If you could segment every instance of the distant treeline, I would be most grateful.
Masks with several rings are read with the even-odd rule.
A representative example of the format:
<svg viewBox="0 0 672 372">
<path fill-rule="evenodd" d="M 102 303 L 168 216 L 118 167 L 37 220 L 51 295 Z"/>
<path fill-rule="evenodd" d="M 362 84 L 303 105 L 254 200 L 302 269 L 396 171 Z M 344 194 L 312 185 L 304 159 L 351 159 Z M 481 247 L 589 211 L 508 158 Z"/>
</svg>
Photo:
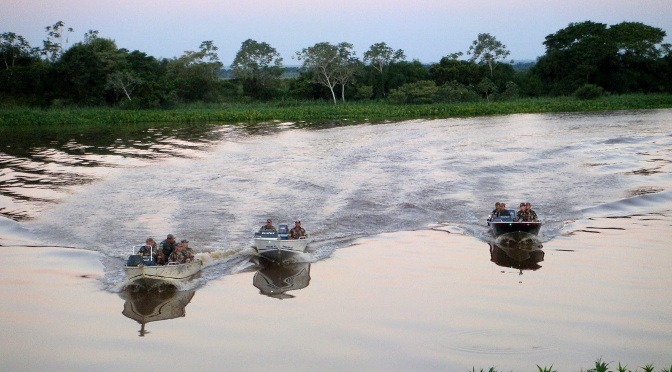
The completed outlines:
<svg viewBox="0 0 672 372">
<path fill-rule="evenodd" d="M 605 94 L 641 93 L 672 93 L 672 55 L 670 45 L 662 43 L 666 35 L 662 29 L 635 22 L 625 22 L 610 26 L 589 21 L 571 24 L 544 39 L 546 52 L 534 62 L 513 64 L 506 46 L 489 33 L 479 34 L 466 52 L 449 53 L 437 63 L 424 64 L 417 60 L 407 61 L 403 50 L 394 50 L 383 42 L 374 44 L 359 58 L 350 43 L 319 43 L 296 52 L 300 66 L 286 67 L 277 51 L 269 44 L 249 39 L 243 42 L 230 67 L 225 69 L 217 54 L 218 49 L 212 41 L 203 41 L 197 51 L 187 51 L 179 57 L 158 59 L 138 50 L 132 51 L 117 47 L 115 41 L 99 36 L 98 31 L 91 30 L 85 33 L 82 41 L 66 48 L 63 43 L 75 31 L 60 21 L 45 28 L 47 36 L 40 47 L 33 47 L 20 35 L 10 32 L 0 33 L 0 104 L 6 106 L 67 107 L 102 106 L 137 108 L 168 108 L 195 102 L 212 103 L 230 102 L 234 103 L 297 100 L 363 101 L 370 100 L 386 101 L 395 104 L 414 104 L 448 102 L 494 101 L 525 97 L 562 96 L 574 95 L 585 100 Z"/>
</svg>

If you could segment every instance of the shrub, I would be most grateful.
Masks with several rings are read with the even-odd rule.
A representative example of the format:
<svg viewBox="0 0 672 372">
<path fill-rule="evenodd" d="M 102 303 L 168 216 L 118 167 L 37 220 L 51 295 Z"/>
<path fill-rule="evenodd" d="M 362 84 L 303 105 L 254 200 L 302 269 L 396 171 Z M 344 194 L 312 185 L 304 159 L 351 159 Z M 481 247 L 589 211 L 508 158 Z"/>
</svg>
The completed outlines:
<svg viewBox="0 0 672 372">
<path fill-rule="evenodd" d="M 573 95 L 578 98 L 584 100 L 588 100 L 597 98 L 604 95 L 604 88 L 600 87 L 593 84 L 585 84 L 574 91 Z"/>
<path fill-rule="evenodd" d="M 436 96 L 438 101 L 443 102 L 453 103 L 460 102 L 471 102 L 479 100 L 479 95 L 472 90 L 462 84 L 455 82 L 451 82 L 443 85 L 439 88 Z"/>
<path fill-rule="evenodd" d="M 439 89 L 433 81 L 423 80 L 415 83 L 409 83 L 402 86 L 398 89 L 393 89 L 388 96 L 391 103 L 400 104 L 425 104 L 432 103 Z"/>
</svg>

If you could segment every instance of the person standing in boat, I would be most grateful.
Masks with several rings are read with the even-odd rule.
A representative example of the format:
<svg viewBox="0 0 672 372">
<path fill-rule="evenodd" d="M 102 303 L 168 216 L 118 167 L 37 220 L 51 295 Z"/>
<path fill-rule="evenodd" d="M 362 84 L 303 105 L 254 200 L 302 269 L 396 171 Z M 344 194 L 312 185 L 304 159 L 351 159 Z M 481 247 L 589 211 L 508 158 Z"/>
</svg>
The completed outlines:
<svg viewBox="0 0 672 372">
<path fill-rule="evenodd" d="M 276 227 L 273 226 L 272 221 L 271 219 L 267 219 L 265 224 L 261 227 L 259 231 L 269 231 L 267 230 L 277 231 Z"/>
<path fill-rule="evenodd" d="M 528 213 L 529 217 L 529 221 L 533 221 L 536 222 L 538 221 L 538 217 L 535 211 L 531 209 L 532 206 L 530 202 L 528 202 L 525 204 L 526 212 Z"/>
<path fill-rule="evenodd" d="M 177 244 L 175 238 L 173 234 L 168 234 L 166 239 L 160 243 L 160 248 L 158 253 L 157 262 L 160 265 L 164 265 L 168 263 L 170 255 L 175 251 Z"/>
<path fill-rule="evenodd" d="M 295 221 L 295 226 L 290 230 L 290 234 L 289 238 L 292 239 L 298 239 L 305 238 L 307 235 L 305 229 L 301 227 L 301 222 L 302 221 L 299 220 Z"/>
</svg>

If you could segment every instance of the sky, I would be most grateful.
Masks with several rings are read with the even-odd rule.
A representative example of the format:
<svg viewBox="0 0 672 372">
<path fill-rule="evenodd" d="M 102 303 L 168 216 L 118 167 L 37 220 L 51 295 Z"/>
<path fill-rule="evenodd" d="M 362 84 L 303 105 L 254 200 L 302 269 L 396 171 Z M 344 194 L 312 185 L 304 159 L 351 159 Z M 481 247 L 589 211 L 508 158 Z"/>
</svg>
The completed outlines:
<svg viewBox="0 0 672 372">
<path fill-rule="evenodd" d="M 424 63 L 433 63 L 454 52 L 466 52 L 479 33 L 489 33 L 508 47 L 512 61 L 534 60 L 545 53 L 543 42 L 546 36 L 566 27 L 573 22 L 593 21 L 611 25 L 626 21 L 638 22 L 663 29 L 667 34 L 665 42 L 672 42 L 672 14 L 669 0 L 416 0 L 412 1 L 390 0 L 105 0 L 0 0 L 0 33 L 13 32 L 26 38 L 32 46 L 40 46 L 46 37 L 45 27 L 61 21 L 75 30 L 68 37 L 66 48 L 81 40 L 88 30 L 99 30 L 99 36 L 115 40 L 118 48 L 141 51 L 158 58 L 180 57 L 187 50 L 196 51 L 203 40 L 212 40 L 219 49 L 218 53 L 223 65 L 230 65 L 243 42 L 248 39 L 268 43 L 282 55 L 284 66 L 299 65 L 299 61 L 292 58 L 296 52 L 320 42 L 340 43 L 347 42 L 353 44 L 357 56 L 362 57 L 372 44 L 384 42 L 393 49 L 403 49 L 408 60 L 418 60 Z"/>
</svg>

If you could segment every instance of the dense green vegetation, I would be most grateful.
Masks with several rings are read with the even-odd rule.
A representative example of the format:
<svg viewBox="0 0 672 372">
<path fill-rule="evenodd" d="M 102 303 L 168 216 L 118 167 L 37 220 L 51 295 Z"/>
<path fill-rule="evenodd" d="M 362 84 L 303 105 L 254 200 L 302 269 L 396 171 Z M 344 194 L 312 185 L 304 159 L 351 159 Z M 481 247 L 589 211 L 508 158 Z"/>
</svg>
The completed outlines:
<svg viewBox="0 0 672 372">
<path fill-rule="evenodd" d="M 225 70 L 212 41 L 203 41 L 197 51 L 187 51 L 177 58 L 157 59 L 140 51 L 128 51 L 92 30 L 85 33 L 82 41 L 66 48 L 63 43 L 74 30 L 59 22 L 46 28 L 47 34 L 42 47 L 31 47 L 24 37 L 11 32 L 0 33 L 0 108 L 2 124 L 41 123 L 65 124 L 100 120 L 104 122 L 192 121 L 240 122 L 282 120 L 292 121 L 355 120 L 390 120 L 414 118 L 504 114 L 519 112 L 545 112 L 670 107 L 668 95 L 672 93 L 672 55 L 669 44 L 664 44 L 665 32 L 661 29 L 635 22 L 625 22 L 611 26 L 588 21 L 572 24 L 545 38 L 546 53 L 534 63 L 518 68 L 505 60 L 509 54 L 506 46 L 490 34 L 479 34 L 465 53 L 449 53 L 437 63 L 429 64 L 406 60 L 403 50 L 395 50 L 383 42 L 374 44 L 358 59 L 352 44 L 321 42 L 296 52 L 296 59 L 302 63 L 298 74 L 288 75 L 278 52 L 269 44 L 249 39 L 243 42 L 229 70 Z"/>
<path fill-rule="evenodd" d="M 47 109 L 26 107 L 0 109 L 0 126 L 27 125 L 64 125 L 87 124 L 152 123 L 246 123 L 280 121 L 303 122 L 307 125 L 318 124 L 331 121 L 348 122 L 375 122 L 421 118 L 440 118 L 497 115 L 523 113 L 584 112 L 610 110 L 667 108 L 672 107 L 672 95 L 666 94 L 604 96 L 593 100 L 583 100 L 573 97 L 520 98 L 515 100 L 488 102 L 483 101 L 460 103 L 439 103 L 412 105 L 401 105 L 378 102 L 352 102 L 336 105 L 331 104 L 327 101 L 250 103 L 246 104 L 235 103 L 227 104 L 204 104 L 187 106 L 177 109 L 153 109 L 131 110 L 112 107 L 77 108 L 51 108 Z"/>
</svg>

